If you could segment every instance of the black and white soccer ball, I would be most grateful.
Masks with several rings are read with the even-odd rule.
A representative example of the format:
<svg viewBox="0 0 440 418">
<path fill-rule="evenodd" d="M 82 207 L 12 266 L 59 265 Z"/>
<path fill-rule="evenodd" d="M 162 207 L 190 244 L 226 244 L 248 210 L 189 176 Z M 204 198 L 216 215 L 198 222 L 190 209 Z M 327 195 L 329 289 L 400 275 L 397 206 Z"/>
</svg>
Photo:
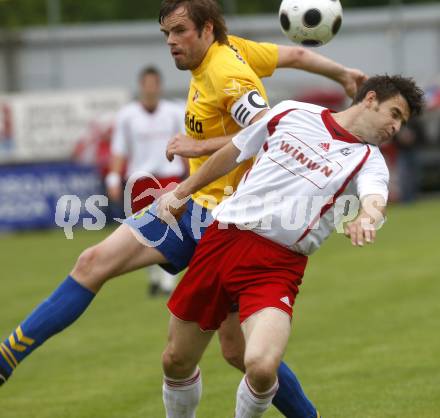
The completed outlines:
<svg viewBox="0 0 440 418">
<path fill-rule="evenodd" d="M 339 0 L 283 0 L 279 9 L 279 17 L 282 30 L 287 37 L 294 42 L 306 46 L 312 46 L 316 47 L 328 43 L 338 32 L 342 23 L 342 7 Z"/>
</svg>

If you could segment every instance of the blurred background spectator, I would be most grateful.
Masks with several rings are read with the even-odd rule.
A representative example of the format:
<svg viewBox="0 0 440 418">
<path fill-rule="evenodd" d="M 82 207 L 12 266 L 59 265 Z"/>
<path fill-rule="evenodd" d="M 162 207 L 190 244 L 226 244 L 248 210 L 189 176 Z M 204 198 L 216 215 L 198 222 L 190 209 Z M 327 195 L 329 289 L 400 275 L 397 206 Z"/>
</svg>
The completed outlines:
<svg viewBox="0 0 440 418">
<path fill-rule="evenodd" d="M 141 70 L 138 79 L 139 94 L 138 99 L 126 105 L 118 112 L 112 136 L 110 169 L 106 177 L 107 193 L 113 205 L 125 208 L 125 217 L 129 216 L 134 213 L 151 204 L 164 188 L 171 184 L 179 183 L 185 175 L 186 171 L 185 162 L 178 156 L 171 162 L 166 159 L 166 149 L 168 141 L 176 134 L 185 132 L 184 123 L 184 108 L 176 103 L 162 99 L 162 88 L 161 75 L 157 68 L 150 66 Z M 174 287 L 174 277 L 158 266 L 148 267 L 150 282 L 150 294 L 155 295 L 161 293 L 169 294 Z"/>
<path fill-rule="evenodd" d="M 425 142 L 425 136 L 423 127 L 419 119 L 412 118 L 401 130 L 395 137 L 394 142 L 397 148 L 397 167 L 398 189 L 398 200 L 405 203 L 409 203 L 415 200 L 420 190 L 420 167 L 418 151 Z"/>
</svg>

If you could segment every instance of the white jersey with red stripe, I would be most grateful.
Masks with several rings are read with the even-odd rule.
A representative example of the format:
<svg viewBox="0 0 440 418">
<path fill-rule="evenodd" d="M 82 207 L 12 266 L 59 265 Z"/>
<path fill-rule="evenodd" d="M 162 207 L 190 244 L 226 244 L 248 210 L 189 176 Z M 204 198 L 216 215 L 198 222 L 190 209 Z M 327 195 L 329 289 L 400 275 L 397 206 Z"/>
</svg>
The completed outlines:
<svg viewBox="0 0 440 418">
<path fill-rule="evenodd" d="M 176 103 L 161 99 L 156 109 L 152 112 L 147 111 L 139 101 L 130 103 L 121 109 L 117 117 L 112 139 L 111 149 L 113 154 L 126 157 L 127 161 L 127 178 L 135 173 L 148 173 L 161 178 L 184 176 L 185 166 L 181 158 L 177 157 L 170 163 L 166 157 L 166 148 L 169 140 L 178 133 L 184 133 L 184 109 Z"/>
<path fill-rule="evenodd" d="M 388 198 L 388 168 L 377 146 L 364 143 L 336 123 L 329 110 L 315 105 L 293 101 L 284 101 L 273 108 L 258 122 L 243 130 L 233 138 L 234 145 L 241 151 L 237 163 L 257 155 L 255 163 L 243 178 L 234 194 L 214 209 L 213 216 L 221 223 L 252 229 L 256 233 L 300 253 L 308 255 L 315 251 L 336 227 L 342 218 L 344 210 L 338 210 L 350 196 L 362 199 L 365 195 L 378 194 Z"/>
</svg>

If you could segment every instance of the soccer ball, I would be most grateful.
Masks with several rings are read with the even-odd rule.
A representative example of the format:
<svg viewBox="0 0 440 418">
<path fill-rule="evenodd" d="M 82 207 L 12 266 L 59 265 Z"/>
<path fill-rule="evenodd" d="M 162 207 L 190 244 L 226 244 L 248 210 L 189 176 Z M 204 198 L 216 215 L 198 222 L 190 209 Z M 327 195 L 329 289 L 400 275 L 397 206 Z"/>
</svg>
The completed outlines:
<svg viewBox="0 0 440 418">
<path fill-rule="evenodd" d="M 307 46 L 318 46 L 326 44 L 336 35 L 340 28 L 342 23 L 342 7 L 339 0 L 283 0 L 279 9 L 279 17 L 282 30 L 287 37 L 294 42 Z"/>
</svg>

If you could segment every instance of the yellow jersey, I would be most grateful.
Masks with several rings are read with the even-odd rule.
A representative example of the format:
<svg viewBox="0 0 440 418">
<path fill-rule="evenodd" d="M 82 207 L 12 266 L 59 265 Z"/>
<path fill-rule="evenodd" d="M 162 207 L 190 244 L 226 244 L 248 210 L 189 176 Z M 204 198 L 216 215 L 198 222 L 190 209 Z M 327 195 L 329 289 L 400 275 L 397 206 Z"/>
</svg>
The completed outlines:
<svg viewBox="0 0 440 418">
<path fill-rule="evenodd" d="M 278 59 L 278 46 L 270 43 L 258 43 L 234 36 L 228 36 L 229 45 L 220 44 L 216 42 L 211 45 L 199 67 L 192 71 L 192 76 L 186 106 L 185 122 L 187 135 L 197 140 L 203 140 L 237 133 L 241 128 L 236 121 L 238 116 L 245 117 L 250 114 L 240 110 L 242 106 L 235 110 L 234 105 L 247 93 L 255 91 L 268 103 L 268 99 L 261 78 L 271 76 L 277 65 Z M 225 195 L 230 195 L 235 189 L 244 173 L 250 168 L 252 161 L 246 161 L 228 174 L 205 187 L 193 195 L 193 199 L 199 204 L 212 208 L 222 201 Z M 209 156 L 190 158 L 190 174 L 195 173 Z M 262 105 L 259 110 L 267 106 Z M 233 111 L 236 117 L 232 116 Z"/>
</svg>

